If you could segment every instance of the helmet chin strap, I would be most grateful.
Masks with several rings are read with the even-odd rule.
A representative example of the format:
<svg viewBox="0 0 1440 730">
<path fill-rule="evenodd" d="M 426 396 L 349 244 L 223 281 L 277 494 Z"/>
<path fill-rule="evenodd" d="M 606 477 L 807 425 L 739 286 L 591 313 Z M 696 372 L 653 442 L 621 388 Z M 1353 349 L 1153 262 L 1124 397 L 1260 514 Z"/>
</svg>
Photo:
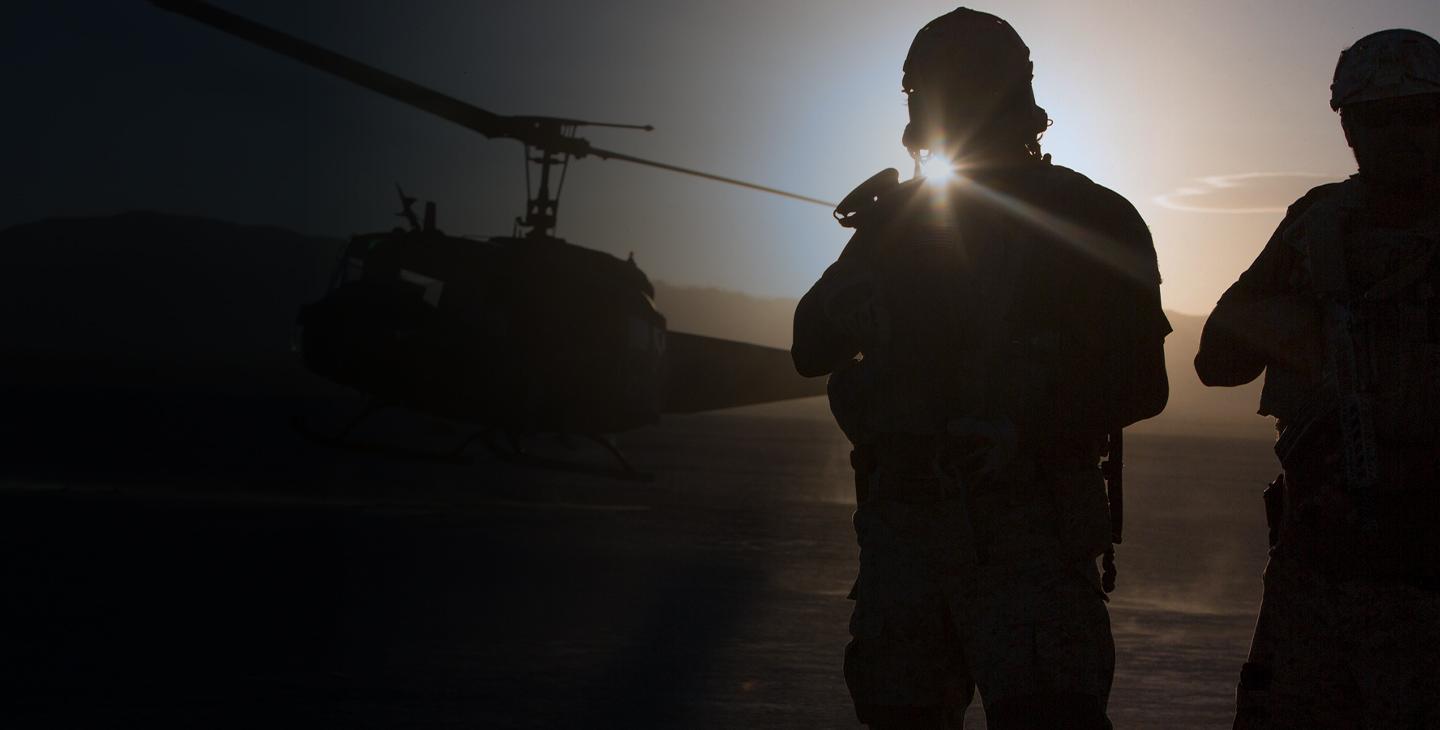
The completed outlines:
<svg viewBox="0 0 1440 730">
<path fill-rule="evenodd" d="M 920 135 L 915 124 L 911 122 L 906 125 L 902 134 L 902 142 L 913 162 L 913 169 L 912 178 L 917 178 L 921 176 L 922 152 L 926 148 L 919 138 Z"/>
<path fill-rule="evenodd" d="M 922 139 L 918 133 L 913 133 L 914 124 L 908 125 L 902 139 L 913 164 L 913 177 L 921 177 L 923 165 L 933 157 L 939 157 L 958 164 L 964 169 L 972 171 L 1010 167 L 1037 160 L 1048 159 L 1048 155 L 1041 157 L 1023 144 L 999 136 L 971 137 L 964 145 L 947 145 Z"/>
</svg>

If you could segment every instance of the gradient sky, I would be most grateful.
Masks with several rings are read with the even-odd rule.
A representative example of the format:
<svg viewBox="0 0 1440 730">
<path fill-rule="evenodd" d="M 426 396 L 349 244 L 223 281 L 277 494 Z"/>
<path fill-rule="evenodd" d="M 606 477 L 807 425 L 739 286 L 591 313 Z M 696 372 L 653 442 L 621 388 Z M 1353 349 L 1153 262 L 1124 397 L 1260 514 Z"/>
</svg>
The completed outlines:
<svg viewBox="0 0 1440 730">
<path fill-rule="evenodd" d="M 7 93 L 0 226 L 51 216 L 152 209 L 269 224 L 335 237 L 394 225 L 394 182 L 439 205 L 441 227 L 452 233 L 506 234 L 524 205 L 521 147 L 487 139 L 136 0 L 14 4 L 0 34 L 0 80 Z M 430 2 L 225 0 L 218 5 L 502 114 L 541 114 L 656 125 L 654 133 L 596 129 L 586 134 L 595 145 L 836 200 L 879 168 L 910 166 L 898 139 L 905 120 L 899 67 L 917 28 L 955 6 L 948 3 L 787 0 L 722 2 Z M 1055 122 L 1042 143 L 1054 159 L 1131 198 L 1151 226 L 1159 253 L 1167 308 L 1202 314 L 1259 250 L 1288 203 L 1309 187 L 1354 171 L 1336 116 L 1327 106 L 1329 79 L 1339 50 L 1374 29 L 1408 26 L 1440 37 L 1440 2 L 1414 0 L 1383 2 L 1069 2 L 1020 0 L 974 6 L 1009 19 L 1033 50 L 1036 96 Z M 654 279 L 774 296 L 799 296 L 833 259 L 847 237 L 824 208 L 617 162 L 583 160 L 572 167 L 561 202 L 559 235 L 578 243 L 635 258 Z"/>
</svg>

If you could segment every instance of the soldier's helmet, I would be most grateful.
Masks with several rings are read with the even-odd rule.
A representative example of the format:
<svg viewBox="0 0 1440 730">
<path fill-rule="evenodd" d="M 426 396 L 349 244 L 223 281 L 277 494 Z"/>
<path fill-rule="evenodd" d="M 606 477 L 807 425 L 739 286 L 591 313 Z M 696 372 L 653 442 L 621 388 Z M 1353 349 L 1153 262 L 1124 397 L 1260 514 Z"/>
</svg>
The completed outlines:
<svg viewBox="0 0 1440 730">
<path fill-rule="evenodd" d="M 1011 25 L 995 15 L 961 7 L 931 21 L 918 32 L 911 45 L 903 66 L 902 88 L 909 94 L 921 85 L 937 89 L 949 98 L 947 106 L 962 104 L 969 111 L 961 117 L 971 121 L 989 119 L 1019 125 L 1024 132 L 1039 135 L 1048 127 L 1048 115 L 1035 102 L 1032 84 L 1033 70 L 1029 49 Z M 925 133 L 911 125 L 906 131 L 904 143 L 911 149 L 927 147 Z"/>
<path fill-rule="evenodd" d="M 1330 104 L 1333 111 L 1354 103 L 1419 95 L 1440 93 L 1440 43 L 1426 34 L 1406 29 L 1391 29 L 1370 34 L 1360 39 L 1341 53 L 1334 75 Z"/>
</svg>

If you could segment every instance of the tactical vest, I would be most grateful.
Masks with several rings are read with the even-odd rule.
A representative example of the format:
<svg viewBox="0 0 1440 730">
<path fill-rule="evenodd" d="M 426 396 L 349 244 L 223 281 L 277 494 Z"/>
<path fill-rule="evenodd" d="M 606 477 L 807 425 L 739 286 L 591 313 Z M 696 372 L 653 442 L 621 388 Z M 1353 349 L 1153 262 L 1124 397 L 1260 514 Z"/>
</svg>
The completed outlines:
<svg viewBox="0 0 1440 730">
<path fill-rule="evenodd" d="M 883 251 L 870 262 L 875 299 L 886 320 L 880 341 L 868 344 L 861 360 L 832 374 L 829 389 L 832 411 L 844 431 L 857 443 L 869 441 L 881 434 L 943 434 L 947 421 L 965 415 L 992 415 L 1017 394 L 1007 384 L 1017 376 L 1016 368 L 1036 366 L 1035 358 L 1012 358 L 1009 352 L 1016 338 L 1007 315 L 1025 266 L 1026 244 L 999 212 L 969 196 L 921 186 L 886 221 L 875 221 L 869 235 L 885 236 Z M 1011 360 L 1024 360 L 1011 368 L 1004 365 Z"/>
<path fill-rule="evenodd" d="M 1440 268 L 1436 250 L 1440 243 L 1440 218 L 1410 230 L 1388 230 L 1366 225 L 1360 217 L 1365 193 L 1360 181 L 1352 177 L 1316 203 L 1282 234 L 1284 242 L 1300 255 L 1302 263 L 1296 282 L 1298 292 L 1324 311 L 1326 298 L 1335 298 L 1349 315 L 1345 326 L 1328 319 L 1324 327 L 1347 326 L 1355 355 L 1357 384 L 1368 395 L 1375 434 L 1380 442 L 1415 445 L 1440 443 Z M 1260 411 L 1293 423 L 1315 415 L 1318 404 L 1334 403 L 1338 396 L 1331 367 L 1326 367 L 1327 382 L 1314 382 L 1272 365 L 1267 372 Z"/>
</svg>

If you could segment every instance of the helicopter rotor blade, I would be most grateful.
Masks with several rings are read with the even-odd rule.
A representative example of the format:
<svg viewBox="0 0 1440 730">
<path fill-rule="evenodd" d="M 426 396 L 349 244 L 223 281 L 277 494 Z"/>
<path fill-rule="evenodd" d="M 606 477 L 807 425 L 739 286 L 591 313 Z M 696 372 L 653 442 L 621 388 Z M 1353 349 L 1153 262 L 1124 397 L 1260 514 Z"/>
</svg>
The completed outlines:
<svg viewBox="0 0 1440 730">
<path fill-rule="evenodd" d="M 602 126 L 650 129 L 649 125 L 599 124 L 570 119 L 499 115 L 216 7 L 201 0 L 151 0 L 152 5 L 179 14 L 432 114 L 458 124 L 490 138 L 512 138 L 548 152 L 569 154 L 577 158 L 592 154 L 602 159 L 619 160 L 742 187 L 833 208 L 835 203 L 725 176 L 592 147 L 586 139 L 560 133 L 556 126 Z"/>
<path fill-rule="evenodd" d="M 641 158 L 626 154 L 591 147 L 588 153 L 603 159 L 624 161 L 715 181 L 768 193 L 797 200 L 834 208 L 837 204 L 832 202 L 767 186 L 689 168 Z"/>
<path fill-rule="evenodd" d="M 493 113 L 300 39 L 216 7 L 200 0 L 151 0 L 152 4 L 162 9 L 182 15 L 275 52 L 312 67 L 340 77 L 379 93 L 449 120 L 489 137 L 515 136 L 514 122 L 509 118 Z"/>
</svg>

